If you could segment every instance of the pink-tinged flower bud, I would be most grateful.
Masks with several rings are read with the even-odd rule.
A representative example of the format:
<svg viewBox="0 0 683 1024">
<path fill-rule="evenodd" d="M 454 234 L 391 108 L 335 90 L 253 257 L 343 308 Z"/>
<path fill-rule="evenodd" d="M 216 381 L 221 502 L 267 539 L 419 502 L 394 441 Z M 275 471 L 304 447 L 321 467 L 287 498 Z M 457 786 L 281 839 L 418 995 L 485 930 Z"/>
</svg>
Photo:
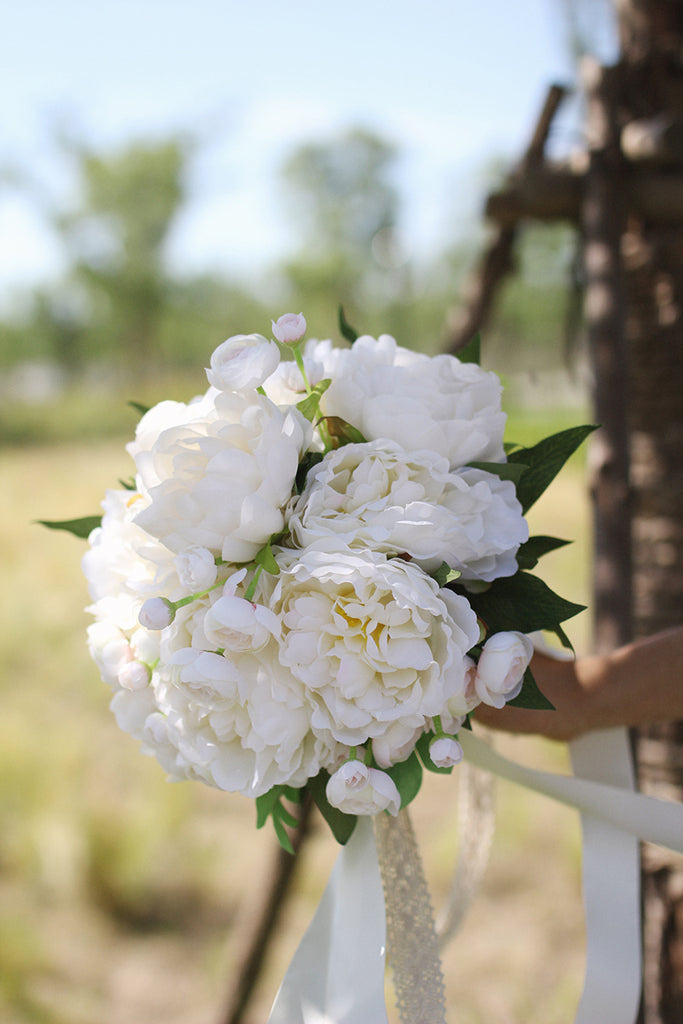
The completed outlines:
<svg viewBox="0 0 683 1024">
<path fill-rule="evenodd" d="M 151 673 L 149 667 L 140 661 L 131 661 L 122 668 L 118 675 L 118 682 L 122 688 L 133 691 L 141 690 L 148 686 L 151 678 Z"/>
<path fill-rule="evenodd" d="M 165 598 L 155 597 L 146 600 L 141 607 L 138 618 L 141 625 L 146 628 L 152 630 L 160 630 L 166 628 L 172 622 L 175 617 L 175 606 Z"/>
<path fill-rule="evenodd" d="M 236 335 L 223 342 L 212 354 L 210 367 L 206 370 L 209 383 L 219 390 L 242 392 L 260 387 L 276 368 L 280 360 L 280 354 L 276 344 L 257 334 L 250 335 Z"/>
<path fill-rule="evenodd" d="M 438 768 L 447 768 L 456 765 L 463 759 L 464 753 L 460 744 L 455 738 L 443 736 L 432 740 L 429 749 L 429 754 L 432 761 Z"/>
<path fill-rule="evenodd" d="M 401 799 L 395 784 L 387 773 L 368 767 L 358 760 L 351 760 L 342 765 L 329 779 L 326 789 L 326 795 L 330 804 L 345 813 L 352 814 L 374 815 L 386 809 L 395 817 L 400 809 Z"/>
<path fill-rule="evenodd" d="M 293 345 L 297 343 L 305 336 L 307 326 L 305 318 L 302 313 L 299 314 L 285 314 L 276 321 L 271 321 L 272 331 L 274 338 L 282 344 Z"/>
<path fill-rule="evenodd" d="M 475 680 L 475 690 L 480 700 L 487 705 L 500 708 L 519 694 L 522 688 L 524 675 L 533 654 L 533 643 L 525 634 L 514 631 L 504 631 L 490 635 L 484 646 L 478 662 Z"/>
</svg>

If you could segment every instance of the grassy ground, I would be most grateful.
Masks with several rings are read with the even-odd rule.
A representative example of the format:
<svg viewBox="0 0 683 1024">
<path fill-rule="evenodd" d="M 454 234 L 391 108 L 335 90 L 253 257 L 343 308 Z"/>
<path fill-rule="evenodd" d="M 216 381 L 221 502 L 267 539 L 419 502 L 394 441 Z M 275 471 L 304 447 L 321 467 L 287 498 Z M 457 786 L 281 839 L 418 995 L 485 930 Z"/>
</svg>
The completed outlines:
<svg viewBox="0 0 683 1024">
<path fill-rule="evenodd" d="M 0 453 L 0 554 L 4 571 L 0 673 L 0 1020 L 14 1024 L 218 1024 L 246 925 L 257 902 L 274 846 L 272 835 L 255 831 L 252 802 L 190 784 L 168 785 L 157 763 L 140 756 L 134 741 L 119 732 L 108 710 L 108 692 L 88 658 L 84 643 L 86 589 L 79 570 L 83 542 L 31 525 L 36 518 L 67 518 L 96 511 L 105 487 L 130 474 L 130 463 L 119 441 L 8 448 Z M 580 986 L 582 958 L 578 823 L 573 812 L 502 782 L 498 788 L 498 830 L 485 883 L 463 929 L 444 956 L 452 1024 L 566 1024 L 572 1017 Z M 573 600 L 586 601 L 589 543 L 582 459 L 576 459 L 532 512 L 532 529 L 578 539 L 576 545 L 547 557 L 543 575 L 548 583 Z M 264 1022 L 280 977 L 314 909 L 337 850 L 320 828 L 308 846 L 283 930 L 254 1004 L 251 1022 Z M 412 813 L 437 907 L 446 891 L 457 841 L 457 787 L 454 779 L 431 776 Z M 507 739 L 501 749 L 543 766 L 564 769 L 563 750 L 538 741 Z M 548 431 L 529 413 L 512 423 L 509 435 L 526 443 Z M 584 612 L 568 625 L 579 650 L 588 644 L 588 616 Z"/>
</svg>

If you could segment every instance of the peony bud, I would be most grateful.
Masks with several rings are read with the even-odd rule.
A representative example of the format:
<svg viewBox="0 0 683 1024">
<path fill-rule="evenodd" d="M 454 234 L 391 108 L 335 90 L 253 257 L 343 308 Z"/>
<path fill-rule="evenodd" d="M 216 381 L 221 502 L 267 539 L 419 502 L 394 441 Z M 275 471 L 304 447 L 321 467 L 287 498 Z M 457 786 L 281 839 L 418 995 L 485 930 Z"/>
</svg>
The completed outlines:
<svg viewBox="0 0 683 1024">
<path fill-rule="evenodd" d="M 342 765 L 329 779 L 326 789 L 326 795 L 330 804 L 336 807 L 344 813 L 351 814 L 373 815 L 386 810 L 394 816 L 398 814 L 401 802 L 400 795 L 392 779 L 384 772 L 368 767 L 358 760 L 351 760 Z"/>
<path fill-rule="evenodd" d="M 429 749 L 430 758 L 435 765 L 440 768 L 447 768 L 456 765 L 463 759 L 464 753 L 460 744 L 455 738 L 444 736 L 439 737 L 435 737 L 430 744 Z"/>
<path fill-rule="evenodd" d="M 298 314 L 285 314 L 276 321 L 271 321 L 272 333 L 276 340 L 283 344 L 293 345 L 299 342 L 304 336 L 306 332 L 306 321 L 302 313 Z"/>
<path fill-rule="evenodd" d="M 144 689 L 149 684 L 151 677 L 151 673 L 147 665 L 139 661 L 131 661 L 122 668 L 118 675 L 118 682 L 122 688 L 133 691 Z"/>
<path fill-rule="evenodd" d="M 138 618 L 141 625 L 150 630 L 160 630 L 166 628 L 172 622 L 175 617 L 175 607 L 173 603 L 164 598 L 158 597 L 154 597 L 146 600 L 141 607 Z"/>
<path fill-rule="evenodd" d="M 181 585 L 191 593 L 198 593 L 209 589 L 216 581 L 218 571 L 214 556 L 210 550 L 204 547 L 196 546 L 188 549 L 175 557 L 174 561 Z"/>
<path fill-rule="evenodd" d="M 207 640 L 218 648 L 236 652 L 245 651 L 257 651 L 265 647 L 273 635 L 279 635 L 280 624 L 277 615 L 266 607 L 230 594 L 225 594 L 214 603 L 207 611 L 204 619 L 203 628 Z"/>
<path fill-rule="evenodd" d="M 524 674 L 533 654 L 533 644 L 525 634 L 514 631 L 496 633 L 490 636 L 484 645 L 477 667 L 475 682 L 476 693 L 482 702 L 497 708 L 502 708 L 506 702 L 515 698 L 522 689 Z"/>
<path fill-rule="evenodd" d="M 209 384 L 220 390 L 231 391 L 242 391 L 256 389 L 271 375 L 279 363 L 280 354 L 276 344 L 257 334 L 233 336 L 218 346 L 211 357 L 211 367 L 206 371 Z"/>
</svg>

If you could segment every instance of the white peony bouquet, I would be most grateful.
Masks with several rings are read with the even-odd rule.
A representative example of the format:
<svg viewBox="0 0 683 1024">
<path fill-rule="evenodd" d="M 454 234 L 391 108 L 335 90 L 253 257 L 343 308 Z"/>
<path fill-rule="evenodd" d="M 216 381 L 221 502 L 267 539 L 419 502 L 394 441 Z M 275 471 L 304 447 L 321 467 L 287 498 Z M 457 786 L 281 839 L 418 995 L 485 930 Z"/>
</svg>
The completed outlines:
<svg viewBox="0 0 683 1024">
<path fill-rule="evenodd" d="M 288 314 L 272 324 L 273 341 L 256 334 L 229 338 L 211 356 L 206 393 L 188 403 L 164 401 L 144 413 L 129 449 L 136 473 L 129 485 L 106 493 L 103 518 L 52 524 L 90 537 L 83 564 L 92 597 L 89 649 L 113 695 L 111 705 L 120 727 L 140 740 L 173 780 L 194 779 L 256 799 L 259 826 L 272 816 L 279 839 L 287 847 L 288 802 L 309 789 L 340 843 L 349 839 L 358 815 L 396 814 L 418 793 L 423 769 L 447 773 L 463 758 L 458 736 L 480 704 L 547 706 L 530 673 L 530 630 L 552 629 L 565 641 L 560 623 L 581 608 L 556 596 L 531 572 L 539 556 L 565 542 L 529 535 L 524 513 L 591 429 L 579 426 L 526 449 L 505 445 L 500 380 L 471 360 L 409 352 L 389 336 L 356 338 L 345 323 L 347 344 L 305 340 L 304 316 Z"/>
</svg>

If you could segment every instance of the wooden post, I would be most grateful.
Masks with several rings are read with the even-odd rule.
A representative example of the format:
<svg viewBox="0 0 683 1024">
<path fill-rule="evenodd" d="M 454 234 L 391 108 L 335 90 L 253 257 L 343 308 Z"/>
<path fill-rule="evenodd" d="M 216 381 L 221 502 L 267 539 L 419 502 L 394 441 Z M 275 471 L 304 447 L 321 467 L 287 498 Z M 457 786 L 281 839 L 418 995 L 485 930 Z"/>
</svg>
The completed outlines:
<svg viewBox="0 0 683 1024">
<path fill-rule="evenodd" d="M 604 68 L 592 61 L 584 64 L 584 82 L 587 99 L 587 130 L 589 158 L 582 209 L 583 258 L 585 278 L 585 321 L 592 366 L 595 417 L 600 428 L 594 437 L 591 454 L 594 519 L 594 605 L 595 639 L 597 651 L 609 651 L 631 639 L 631 516 L 627 406 L 628 359 L 626 343 L 621 245 L 625 220 L 622 185 L 623 173 L 616 117 L 618 69 Z"/>
</svg>

